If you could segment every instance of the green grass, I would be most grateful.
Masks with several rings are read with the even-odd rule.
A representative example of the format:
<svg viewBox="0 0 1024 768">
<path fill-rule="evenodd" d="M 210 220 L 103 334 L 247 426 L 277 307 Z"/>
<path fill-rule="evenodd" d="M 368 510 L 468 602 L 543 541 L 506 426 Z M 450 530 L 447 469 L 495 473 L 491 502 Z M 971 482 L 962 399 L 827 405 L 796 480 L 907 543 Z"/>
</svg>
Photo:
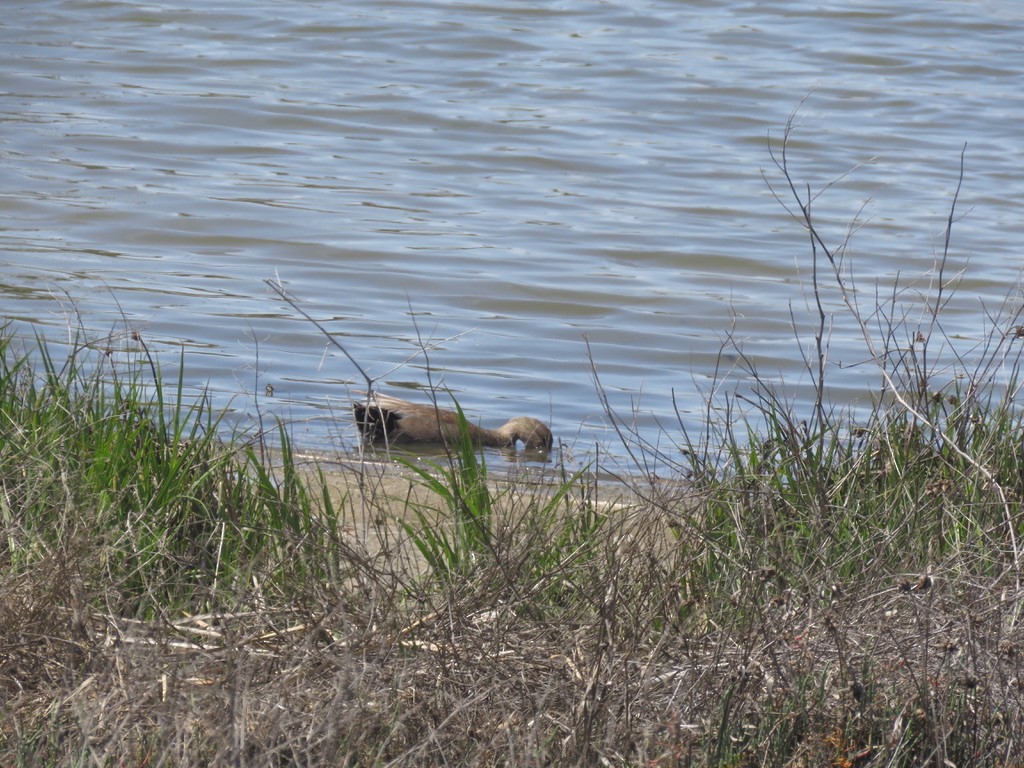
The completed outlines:
<svg viewBox="0 0 1024 768">
<path fill-rule="evenodd" d="M 587 549 L 586 542 L 597 535 L 605 517 L 588 505 L 573 507 L 569 496 L 582 486 L 585 470 L 563 476 L 544 490 L 545 495 L 532 495 L 524 502 L 509 501 L 512 488 L 498 489 L 489 478 L 484 451 L 474 445 L 462 408 L 455 401 L 454 405 L 459 421 L 459 442 L 449 454 L 447 464 L 398 459 L 441 503 L 441 509 L 414 507 L 410 510 L 412 519 L 403 521 L 402 526 L 423 559 L 431 577 L 448 581 L 462 579 L 496 564 L 514 567 L 517 573 L 535 576 L 539 585 L 547 576 L 564 568 L 566 558 L 578 556 L 579 551 Z M 515 516 L 517 534 L 532 531 L 525 545 L 521 541 L 512 547 L 519 550 L 514 564 L 501 563 L 511 542 L 502 540 L 498 521 L 507 529 L 510 515 Z M 552 587 L 538 590 L 536 601 L 542 595 L 552 598 Z M 503 506 L 515 509 L 501 518 L 499 509 Z"/>
<path fill-rule="evenodd" d="M 629 765 L 784 765 L 798 756 L 814 764 L 854 765 L 867 754 L 893 765 L 986 763 L 1023 756 L 1024 697 L 1019 694 L 1019 568 L 1022 423 L 1012 400 L 963 387 L 916 403 L 917 414 L 892 402 L 856 423 L 836 418 L 812 433 L 775 399 L 760 397 L 761 435 L 741 425 L 717 455 L 688 453 L 684 491 L 636 476 L 619 501 L 581 471 L 542 488 L 494 482 L 482 455 L 467 439 L 442 465 L 407 466 L 435 501 L 400 504 L 333 493 L 328 475 L 300 468 L 282 428 L 273 466 L 249 438 L 227 439 L 205 395 L 187 396 L 180 376 L 168 391 L 142 341 L 108 356 L 84 344 L 58 362 L 44 344 L 20 353 L 10 335 L 0 338 L 0 520 L 3 534 L 0 632 L 7 678 L 0 752 L 14 765 L 254 763 L 258 764 L 591 763 L 601 758 Z M 369 502 L 379 523 L 359 515 Z"/>
<path fill-rule="evenodd" d="M 465 416 L 460 406 L 455 402 L 459 423 L 459 440 L 452 453 L 449 467 L 431 463 L 423 465 L 407 460 L 400 461 L 443 501 L 451 526 L 437 525 L 436 519 L 425 510 L 417 508 L 412 510 L 415 522 L 405 522 L 403 526 L 434 575 L 444 578 L 457 578 L 466 576 L 472 568 L 476 559 L 488 555 L 494 546 L 494 501 L 492 491 L 488 483 L 485 459 L 473 443 Z"/>
<path fill-rule="evenodd" d="M 3 519 L 7 526 L 7 563 L 10 568 L 30 567 L 38 558 L 71 546 L 93 551 L 104 577 L 119 590 L 119 612 L 142 617 L 169 610 L 206 611 L 231 598 L 238 585 L 256 578 L 269 585 L 279 581 L 320 576 L 324 564 L 303 556 L 331 534 L 325 520 L 314 514 L 309 492 L 296 476 L 285 432 L 281 432 L 285 461 L 279 478 L 259 461 L 251 446 L 223 442 L 220 425 L 204 394 L 188 399 L 179 378 L 169 397 L 144 345 L 127 351 L 122 362 L 84 346 L 58 362 L 41 340 L 33 356 L 13 352 L 10 334 L 0 338 L 3 361 L 0 371 L 0 472 L 3 488 Z M 298 549 L 264 533 L 270 529 L 304 542 Z"/>
</svg>

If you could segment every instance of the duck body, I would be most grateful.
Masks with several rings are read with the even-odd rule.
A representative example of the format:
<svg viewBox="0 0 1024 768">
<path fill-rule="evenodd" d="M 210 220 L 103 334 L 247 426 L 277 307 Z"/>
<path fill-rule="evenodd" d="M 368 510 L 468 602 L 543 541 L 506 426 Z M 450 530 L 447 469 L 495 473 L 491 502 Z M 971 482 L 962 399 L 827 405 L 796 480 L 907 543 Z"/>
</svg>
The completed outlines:
<svg viewBox="0 0 1024 768">
<path fill-rule="evenodd" d="M 459 440 L 459 417 L 456 412 L 436 407 L 432 404 L 417 404 L 375 392 L 369 394 L 365 400 L 353 402 L 353 411 L 358 430 L 365 438 L 390 444 L 413 443 L 432 443 L 453 444 Z M 553 435 L 545 423 L 530 417 L 515 417 L 496 429 L 486 429 L 467 421 L 466 427 L 473 442 L 480 446 L 514 448 L 520 441 L 527 450 L 552 450 Z"/>
</svg>

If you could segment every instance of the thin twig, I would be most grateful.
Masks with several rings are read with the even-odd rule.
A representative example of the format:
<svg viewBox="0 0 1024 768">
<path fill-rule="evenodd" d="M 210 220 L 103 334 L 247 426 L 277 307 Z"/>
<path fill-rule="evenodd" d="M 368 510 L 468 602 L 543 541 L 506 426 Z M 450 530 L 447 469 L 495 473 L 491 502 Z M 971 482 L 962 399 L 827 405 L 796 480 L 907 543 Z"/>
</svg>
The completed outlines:
<svg viewBox="0 0 1024 768">
<path fill-rule="evenodd" d="M 811 216 L 810 209 L 810 194 L 806 201 L 797 189 L 796 183 L 788 166 L 786 149 L 793 130 L 792 114 L 786 126 L 781 157 L 771 154 L 773 160 L 785 179 L 802 215 L 802 224 L 808 229 L 813 243 L 820 247 L 832 267 L 833 278 L 844 304 L 857 324 L 870 357 L 876 362 L 886 388 L 891 395 L 915 421 L 929 428 L 948 448 L 980 473 L 997 494 L 1004 512 L 1006 530 L 1013 556 L 1016 588 L 1021 587 L 1020 556 L 1009 499 L 993 473 L 985 464 L 963 450 L 917 407 L 908 400 L 892 377 L 885 362 L 885 355 L 879 353 L 859 306 L 841 269 L 841 259 L 837 255 L 845 251 L 848 240 L 844 241 L 837 250 L 829 248 Z M 942 264 L 946 261 L 956 206 L 963 179 L 963 162 L 966 144 L 961 154 L 960 173 L 954 197 L 950 208 Z"/>
</svg>

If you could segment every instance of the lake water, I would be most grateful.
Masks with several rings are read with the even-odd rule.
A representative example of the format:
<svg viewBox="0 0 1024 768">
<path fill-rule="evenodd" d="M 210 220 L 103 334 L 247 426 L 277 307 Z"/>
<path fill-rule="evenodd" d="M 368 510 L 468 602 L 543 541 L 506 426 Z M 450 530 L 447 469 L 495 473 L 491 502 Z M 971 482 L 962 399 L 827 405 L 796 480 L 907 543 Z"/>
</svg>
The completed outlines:
<svg viewBox="0 0 1024 768">
<path fill-rule="evenodd" d="M 862 302 L 874 307 L 876 282 L 886 294 L 896 274 L 918 286 L 904 293 L 913 323 L 942 241 L 965 144 L 964 173 L 946 276 L 967 270 L 945 318 L 951 342 L 969 348 L 984 338 L 1004 297 L 1019 305 L 1024 176 L 1024 5 L 976 0 L 817 3 L 803 0 L 501 3 L 224 1 L 211 4 L 35 0 L 6 4 L 0 35 L 0 179 L 0 312 L 26 338 L 38 331 L 58 341 L 80 321 L 93 338 L 139 332 L 171 375 L 184 348 L 190 386 L 207 385 L 241 428 L 261 412 L 287 419 L 300 446 L 346 452 L 356 441 L 346 402 L 364 381 L 347 359 L 264 282 L 279 281 L 390 393 L 425 400 L 409 387 L 447 386 L 472 417 L 491 425 L 520 412 L 549 420 L 573 462 L 601 452 L 624 457 L 600 403 L 591 363 L 611 404 L 647 439 L 672 452 L 679 425 L 700 429 L 706 392 L 738 356 L 719 352 L 730 335 L 764 375 L 780 381 L 800 413 L 809 395 L 793 318 L 807 349 L 813 332 L 808 236 L 777 201 L 764 178 L 788 195 L 768 152 L 803 99 L 789 156 L 799 190 L 829 187 L 812 208 L 829 243 L 839 244 L 857 214 L 861 222 L 847 255 Z M 856 402 L 876 383 L 863 342 L 832 289 L 823 296 L 835 318 L 830 351 L 834 403 Z M 748 375 L 733 369 L 727 386 L 749 391 Z"/>
</svg>

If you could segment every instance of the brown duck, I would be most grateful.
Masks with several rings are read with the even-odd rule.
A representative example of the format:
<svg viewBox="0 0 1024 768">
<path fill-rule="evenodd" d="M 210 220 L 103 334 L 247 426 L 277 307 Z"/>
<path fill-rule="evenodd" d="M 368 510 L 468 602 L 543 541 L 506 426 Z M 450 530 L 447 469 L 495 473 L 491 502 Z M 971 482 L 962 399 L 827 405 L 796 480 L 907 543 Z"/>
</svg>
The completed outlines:
<svg viewBox="0 0 1024 768">
<path fill-rule="evenodd" d="M 459 422 L 457 413 L 430 405 L 413 403 L 378 393 L 371 393 L 366 400 L 353 402 L 353 411 L 358 429 L 364 437 L 389 443 L 452 443 L 459 439 Z M 519 441 L 529 450 L 552 450 L 553 436 L 547 425 L 536 419 L 528 417 L 515 417 L 497 429 L 485 429 L 467 421 L 468 432 L 475 443 L 483 446 L 514 448 Z"/>
</svg>

